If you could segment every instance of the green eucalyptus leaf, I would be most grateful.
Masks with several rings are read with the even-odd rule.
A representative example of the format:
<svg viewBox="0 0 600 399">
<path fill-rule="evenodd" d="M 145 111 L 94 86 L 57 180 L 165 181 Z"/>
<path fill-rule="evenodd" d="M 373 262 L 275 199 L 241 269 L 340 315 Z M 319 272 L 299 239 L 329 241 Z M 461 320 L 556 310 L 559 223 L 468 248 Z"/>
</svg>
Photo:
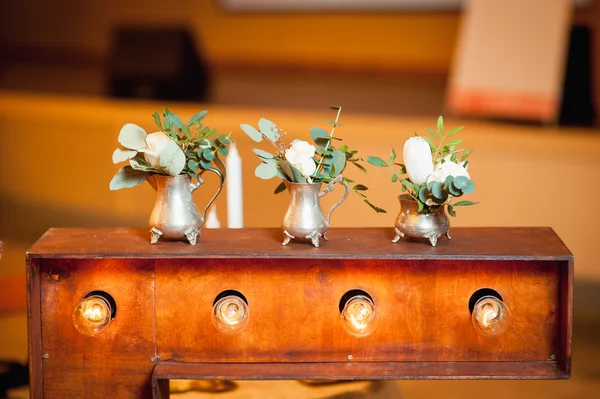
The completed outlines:
<svg viewBox="0 0 600 399">
<path fill-rule="evenodd" d="M 399 178 L 398 177 L 396 174 L 393 174 L 391 177 L 391 182 L 393 183 L 397 182 Z"/>
<path fill-rule="evenodd" d="M 206 160 L 208 161 L 212 161 L 215 157 L 215 153 L 213 152 L 212 148 L 205 148 L 202 153 L 202 157 Z"/>
<path fill-rule="evenodd" d="M 324 147 L 316 146 L 315 148 L 315 152 L 319 154 L 326 155 L 331 155 L 333 151 L 333 150 L 322 148 Z"/>
<path fill-rule="evenodd" d="M 187 163 L 187 166 L 190 170 L 195 171 L 199 170 L 199 167 L 198 162 L 191 159 L 189 159 Z"/>
<path fill-rule="evenodd" d="M 276 188 L 274 191 L 274 194 L 277 194 L 286 190 L 286 184 L 283 182 L 281 182 Z"/>
<path fill-rule="evenodd" d="M 463 140 L 464 139 L 459 139 L 451 141 L 445 143 L 446 146 L 449 147 L 454 147 L 458 145 L 462 144 Z"/>
<path fill-rule="evenodd" d="M 457 202 L 453 204 L 454 207 L 459 206 L 470 206 L 478 204 L 478 202 L 475 202 L 466 200 L 462 200 L 462 201 Z"/>
<path fill-rule="evenodd" d="M 403 179 L 401 180 L 400 180 L 402 184 L 406 186 L 409 189 L 413 191 L 416 191 L 416 188 L 414 184 L 408 180 L 407 179 Z"/>
<path fill-rule="evenodd" d="M 420 201 L 424 203 L 426 203 L 428 198 L 429 198 L 431 193 L 430 192 L 426 186 L 422 186 L 419 191 L 418 196 Z"/>
<path fill-rule="evenodd" d="M 176 114 L 171 114 L 172 122 L 173 120 L 173 125 L 179 129 L 183 129 L 182 128 L 184 125 L 182 121 L 179 116 L 175 115 Z"/>
<path fill-rule="evenodd" d="M 228 156 L 229 152 L 229 151 L 228 147 L 219 147 L 218 150 L 219 153 L 224 156 Z"/>
<path fill-rule="evenodd" d="M 245 133 L 253 140 L 256 142 L 260 142 L 264 139 L 262 133 L 252 126 L 248 124 L 241 124 L 240 126 Z"/>
<path fill-rule="evenodd" d="M 461 131 L 464 127 L 465 126 L 460 126 L 453 129 L 448 133 L 446 137 L 450 137 Z"/>
<path fill-rule="evenodd" d="M 367 173 L 366 167 L 365 169 L 361 164 L 360 164 L 356 162 L 352 161 L 353 166 L 354 165 L 360 170 L 365 173 Z"/>
<path fill-rule="evenodd" d="M 265 118 L 261 118 L 258 123 L 260 132 L 267 137 L 270 141 L 275 142 L 279 140 L 280 136 L 279 130 L 275 124 L 271 121 Z"/>
<path fill-rule="evenodd" d="M 164 114 L 163 125 L 163 126 L 165 133 L 171 129 L 173 128 L 173 120 L 171 114 L 166 114 L 165 116 Z"/>
<path fill-rule="evenodd" d="M 130 165 L 133 169 L 146 172 L 152 172 L 161 173 L 162 171 L 154 167 L 139 159 L 130 159 L 129 162 Z"/>
<path fill-rule="evenodd" d="M 468 149 L 466 149 L 463 153 L 461 158 L 461 162 L 464 162 L 467 158 L 472 152 L 472 150 Z"/>
<path fill-rule="evenodd" d="M 182 130 L 184 134 L 184 135 L 188 140 L 191 139 L 191 132 L 188 126 L 186 125 L 182 125 Z"/>
<path fill-rule="evenodd" d="M 326 123 L 333 125 L 337 127 L 340 126 L 344 126 L 341 123 L 333 121 L 334 120 L 326 120 Z"/>
<path fill-rule="evenodd" d="M 173 141 L 169 141 L 165 148 L 161 151 L 160 156 L 160 166 L 165 169 L 168 174 L 172 176 L 176 176 L 181 173 L 185 165 L 186 158 L 184 153 L 180 147 Z"/>
<path fill-rule="evenodd" d="M 347 145 L 343 145 L 339 150 L 342 152 L 346 153 L 348 151 L 348 147 Z"/>
<path fill-rule="evenodd" d="M 356 191 L 367 191 L 368 189 L 369 188 L 361 184 L 356 184 L 352 189 Z"/>
<path fill-rule="evenodd" d="M 272 154 L 266 151 L 260 149 L 254 148 L 251 150 L 261 158 L 266 159 L 271 159 L 276 157 Z"/>
<path fill-rule="evenodd" d="M 340 106 L 329 106 L 330 109 L 338 111 L 342 109 L 342 107 Z"/>
<path fill-rule="evenodd" d="M 290 165 L 290 169 L 292 173 L 293 177 L 293 182 L 298 183 L 305 183 L 308 181 L 307 180 L 302 174 L 299 170 L 294 167 Z"/>
<path fill-rule="evenodd" d="M 453 217 L 457 216 L 456 215 L 455 210 L 454 212 L 454 207 L 451 205 L 450 204 L 447 208 L 448 212 L 449 215 Z"/>
<path fill-rule="evenodd" d="M 136 186 L 140 184 L 148 178 L 149 174 L 143 171 L 134 170 L 131 166 L 127 165 L 122 167 L 112 179 L 109 186 L 111 190 L 117 190 L 125 188 L 130 188 Z"/>
<path fill-rule="evenodd" d="M 191 178 L 196 178 L 198 177 L 197 173 L 194 172 L 190 170 L 187 170 L 186 172 L 190 177 Z"/>
<path fill-rule="evenodd" d="M 202 148 L 202 149 L 206 148 L 210 148 L 211 146 L 211 144 L 209 140 L 205 139 L 202 139 L 198 141 L 197 142 L 198 147 Z"/>
<path fill-rule="evenodd" d="M 470 194 L 474 192 L 474 184 L 470 179 L 467 184 L 462 188 L 462 192 L 465 194 Z"/>
<path fill-rule="evenodd" d="M 370 156 L 369 155 L 366 159 L 367 162 L 372 165 L 378 167 L 386 167 L 389 165 L 384 160 L 378 157 Z"/>
<path fill-rule="evenodd" d="M 458 197 L 462 195 L 462 191 L 458 188 L 455 185 L 453 181 L 449 181 L 451 182 L 448 184 L 446 184 L 446 186 L 450 194 L 456 197 Z M 450 178 L 453 176 L 449 176 Z M 448 179 L 445 180 L 448 181 Z"/>
<path fill-rule="evenodd" d="M 332 164 L 334 168 L 335 174 L 335 176 L 341 174 L 345 167 L 346 163 L 346 159 L 345 154 L 338 150 L 337 150 L 332 153 Z"/>
<path fill-rule="evenodd" d="M 223 134 L 219 136 L 218 139 L 219 142 L 224 145 L 227 145 L 231 143 L 231 139 L 226 135 Z"/>
<path fill-rule="evenodd" d="M 294 180 L 294 175 L 288 162 L 280 158 L 275 158 L 277 159 L 277 163 L 280 169 L 281 169 L 287 180 L 292 181 Z"/>
<path fill-rule="evenodd" d="M 388 212 L 384 209 L 376 206 L 366 199 L 364 199 L 364 202 L 369 206 L 377 213 L 386 213 Z"/>
<path fill-rule="evenodd" d="M 191 126 L 193 124 L 198 124 L 207 116 L 208 112 L 207 110 L 202 110 L 192 116 L 189 120 L 187 124 L 189 126 Z"/>
<path fill-rule="evenodd" d="M 113 163 L 116 164 L 127 160 L 132 158 L 136 156 L 138 152 L 135 150 L 131 150 L 123 148 L 118 148 L 113 152 L 112 159 Z"/>
<path fill-rule="evenodd" d="M 468 177 L 464 176 L 456 176 L 458 177 L 454 177 L 453 183 L 455 187 L 463 192 L 464 192 L 464 188 L 468 186 L 470 181 Z"/>
<path fill-rule="evenodd" d="M 434 181 L 432 185 L 431 192 L 435 198 L 440 199 L 444 201 L 446 200 L 448 196 L 447 192 L 444 192 L 442 183 L 437 181 Z"/>
<path fill-rule="evenodd" d="M 269 163 L 261 163 L 255 170 L 255 175 L 260 178 L 263 179 L 267 180 L 272 178 L 276 176 L 277 174 L 278 169 L 276 165 L 277 164 Z"/>
<path fill-rule="evenodd" d="M 146 147 L 146 140 L 147 135 L 144 129 L 134 124 L 129 123 L 124 125 L 120 131 L 118 138 L 118 142 L 124 147 L 131 150 L 138 150 L 142 149 Z"/>
<path fill-rule="evenodd" d="M 312 127 L 310 130 L 310 135 L 312 140 L 316 143 L 318 142 L 316 141 L 326 141 L 331 140 L 331 138 L 328 133 L 328 132 L 323 129 L 319 127 Z"/>
<path fill-rule="evenodd" d="M 202 169 L 210 169 L 212 166 L 212 161 L 209 161 L 205 159 L 200 159 L 200 161 L 199 162 Z M 216 161 L 218 158 L 213 159 Z"/>
<path fill-rule="evenodd" d="M 154 121 L 157 126 L 160 130 L 162 130 L 162 126 L 160 114 L 159 115 L 158 111 L 154 110 L 153 117 L 154 117 Z"/>
</svg>

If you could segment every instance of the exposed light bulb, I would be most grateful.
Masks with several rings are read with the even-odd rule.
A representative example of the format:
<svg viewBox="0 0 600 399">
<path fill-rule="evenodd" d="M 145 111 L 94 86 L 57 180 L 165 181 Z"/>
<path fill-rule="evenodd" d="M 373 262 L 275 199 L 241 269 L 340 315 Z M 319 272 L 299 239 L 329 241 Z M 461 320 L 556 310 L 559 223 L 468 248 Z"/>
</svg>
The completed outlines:
<svg viewBox="0 0 600 399">
<path fill-rule="evenodd" d="M 494 296 L 484 296 L 475 303 L 472 314 L 472 322 L 477 331 L 485 335 L 498 335 L 504 333 L 507 329 L 510 323 L 510 312 L 502 300 Z"/>
<path fill-rule="evenodd" d="M 365 295 L 357 295 L 350 298 L 346 303 L 341 313 L 341 321 L 343 326 L 348 333 L 357 337 L 364 337 L 369 335 L 377 328 L 378 316 L 373 301 Z"/>
<path fill-rule="evenodd" d="M 82 334 L 92 336 L 104 331 L 109 325 L 112 317 L 112 308 L 110 302 L 103 295 L 91 295 L 81 300 L 76 307 L 73 316 L 74 325 Z"/>
<path fill-rule="evenodd" d="M 213 323 L 216 329 L 226 334 L 235 334 L 239 333 L 248 325 L 249 317 L 249 311 L 247 303 L 243 299 L 236 295 L 228 295 L 218 300 L 213 306 Z"/>
</svg>

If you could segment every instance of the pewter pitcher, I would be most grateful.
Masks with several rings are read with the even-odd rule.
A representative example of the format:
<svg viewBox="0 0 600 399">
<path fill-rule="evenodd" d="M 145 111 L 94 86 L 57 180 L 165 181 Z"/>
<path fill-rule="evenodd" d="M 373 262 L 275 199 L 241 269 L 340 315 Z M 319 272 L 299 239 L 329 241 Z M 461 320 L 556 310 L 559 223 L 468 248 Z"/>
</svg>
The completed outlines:
<svg viewBox="0 0 600 399">
<path fill-rule="evenodd" d="M 168 240 L 187 240 L 191 245 L 195 245 L 209 208 L 220 193 L 224 184 L 224 176 L 216 169 L 212 168 L 200 171 L 197 183 L 191 183 L 189 175 L 168 176 L 155 174 L 149 177 L 148 181 L 157 192 L 157 198 L 149 222 L 151 237 L 151 243 L 154 244 L 161 238 Z M 205 171 L 212 171 L 220 177 L 220 184 L 216 193 L 208 203 L 201 216 L 192 198 L 192 192 L 199 188 L 203 181 L 200 177 Z"/>
<path fill-rule="evenodd" d="M 299 238 L 310 239 L 315 247 L 319 247 L 319 240 L 322 236 L 327 241 L 326 234 L 327 228 L 329 227 L 332 213 L 348 196 L 349 192 L 349 187 L 340 174 L 328 184 L 324 191 L 320 192 L 322 183 L 301 183 L 285 182 L 291 197 L 290 204 L 283 220 L 284 238 L 282 245 L 287 245 L 292 239 Z M 335 204 L 331 207 L 326 219 L 321 208 L 319 198 L 323 197 L 329 192 L 334 190 L 334 183 L 341 183 L 345 188 L 345 192 L 342 198 Z"/>
<path fill-rule="evenodd" d="M 395 243 L 401 238 L 405 236 L 416 238 L 427 238 L 432 246 L 436 246 L 438 238 L 444 234 L 450 239 L 449 231 L 450 227 L 450 222 L 445 210 L 445 206 L 441 206 L 431 213 L 419 213 L 416 200 L 405 194 L 398 197 L 401 208 L 400 212 L 395 222 L 395 229 L 396 235 L 393 241 Z"/>
</svg>

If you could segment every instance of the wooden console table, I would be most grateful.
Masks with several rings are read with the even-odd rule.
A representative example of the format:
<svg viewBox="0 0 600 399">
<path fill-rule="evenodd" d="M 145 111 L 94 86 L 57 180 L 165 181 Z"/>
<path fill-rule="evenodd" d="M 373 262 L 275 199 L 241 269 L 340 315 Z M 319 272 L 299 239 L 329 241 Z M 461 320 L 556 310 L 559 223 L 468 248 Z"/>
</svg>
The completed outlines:
<svg viewBox="0 0 600 399">
<path fill-rule="evenodd" d="M 435 248 L 423 242 L 401 241 L 392 245 L 393 229 L 330 229 L 329 240 L 319 248 L 295 241 L 282 248 L 280 229 L 204 230 L 198 244 L 160 242 L 151 246 L 147 231 L 132 229 L 50 229 L 27 253 L 29 344 L 32 398 L 168 398 L 168 379 L 562 379 L 570 377 L 573 280 L 573 256 L 551 228 L 453 228 L 451 241 L 442 238 Z M 513 314 L 510 327 L 503 335 L 490 337 L 480 335 L 472 325 L 469 302 L 473 294 L 484 287 L 497 291 Z M 340 323 L 340 299 L 350 290 L 363 290 L 372 296 L 380 321 L 372 335 L 360 339 L 345 332 Z M 90 292 L 107 292 L 114 300 L 117 309 L 108 328 L 95 336 L 85 336 L 74 327 L 74 308 Z M 237 335 L 220 334 L 212 324 L 212 306 L 220 293 L 230 290 L 242 293 L 247 300 L 250 318 L 246 329 Z"/>
</svg>

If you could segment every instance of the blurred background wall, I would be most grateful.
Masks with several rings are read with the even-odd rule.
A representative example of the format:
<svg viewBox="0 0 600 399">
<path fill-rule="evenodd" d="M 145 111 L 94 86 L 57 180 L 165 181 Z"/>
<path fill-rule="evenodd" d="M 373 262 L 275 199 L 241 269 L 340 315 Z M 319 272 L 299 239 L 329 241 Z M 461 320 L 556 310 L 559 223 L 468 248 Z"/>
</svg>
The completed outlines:
<svg viewBox="0 0 600 399">
<path fill-rule="evenodd" d="M 363 155 L 387 156 L 392 145 L 398 150 L 412 133 L 434 125 L 438 115 L 445 114 L 448 126 L 465 125 L 465 145 L 474 149 L 470 171 L 477 186 L 473 199 L 481 204 L 461 211 L 452 226 L 527 226 L 548 225 L 554 228 L 576 256 L 576 343 L 583 358 L 593 357 L 596 339 L 600 322 L 600 271 L 595 252 L 600 213 L 594 201 L 600 193 L 596 182 L 600 173 L 600 134 L 594 112 L 570 123 L 543 124 L 511 120 L 461 118 L 446 111 L 445 96 L 462 17 L 460 9 L 363 12 L 239 13 L 225 10 L 216 0 L 131 1 L 23 0 L 0 4 L 0 239 L 6 243 L 0 265 L 0 359 L 27 362 L 24 258 L 26 250 L 51 226 L 145 226 L 155 198 L 149 185 L 110 193 L 108 183 L 118 168 L 109 161 L 121 126 L 130 121 L 152 131 L 151 111 L 166 105 L 184 119 L 201 109 L 210 109 L 207 123 L 223 132 L 233 132 L 243 160 L 245 226 L 252 227 L 278 227 L 287 204 L 286 194 L 271 195 L 276 183 L 255 178 L 253 170 L 258 163 L 251 151 L 252 144 L 239 129 L 239 123 L 255 124 L 260 117 L 270 118 L 295 137 L 307 139 L 309 128 L 333 118 L 326 106 L 343 104 L 341 133 L 346 143 Z M 575 92 L 574 99 L 584 99 L 578 110 L 600 104 L 600 2 L 595 0 L 573 12 L 568 32 L 584 28 L 587 40 L 571 39 L 569 49 L 583 46 L 565 59 L 566 64 L 579 61 L 589 68 L 589 76 L 576 72 L 590 96 Z M 370 198 L 389 213 L 376 215 L 354 197 L 335 213 L 333 223 L 339 227 L 392 226 L 397 209 L 397 189 L 382 170 L 372 169 L 362 179 L 371 189 Z M 159 85 L 172 86 L 185 74 L 179 63 L 195 64 L 194 89 L 179 97 L 177 92 L 160 92 Z M 580 373 L 575 365 L 575 383 L 599 379 L 600 367 L 581 366 L 589 374 Z M 115 97 L 114 79 L 136 79 L 126 94 Z M 199 206 L 204 204 L 215 182 L 210 182 L 195 196 Z M 216 201 L 219 218 L 227 225 L 225 195 Z M 151 32 L 142 39 L 127 34 L 128 30 Z M 459 387 L 459 397 L 468 397 L 468 385 Z M 583 392 L 573 384 L 564 392 Z"/>
</svg>

